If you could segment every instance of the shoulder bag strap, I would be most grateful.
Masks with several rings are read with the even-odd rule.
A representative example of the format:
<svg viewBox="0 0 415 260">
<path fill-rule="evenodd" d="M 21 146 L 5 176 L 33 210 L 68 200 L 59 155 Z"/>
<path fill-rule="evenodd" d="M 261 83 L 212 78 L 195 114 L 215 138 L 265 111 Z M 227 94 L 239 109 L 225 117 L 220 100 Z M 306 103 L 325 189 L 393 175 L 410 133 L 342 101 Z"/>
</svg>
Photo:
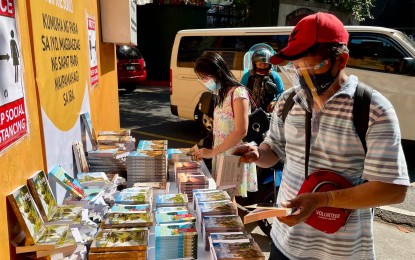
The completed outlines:
<svg viewBox="0 0 415 260">
<path fill-rule="evenodd" d="M 293 98 L 296 94 L 295 90 L 293 90 L 287 99 L 284 105 L 282 113 L 282 119 L 284 123 L 285 121 L 285 120 L 289 112 L 292 108 L 294 104 L 294 102 Z"/>
<path fill-rule="evenodd" d="M 367 151 L 367 147 L 365 139 L 368 127 L 370 107 L 371 99 L 373 88 L 359 81 L 357 87 L 354 97 L 353 112 L 353 122 L 357 132 L 366 154 Z"/>
</svg>

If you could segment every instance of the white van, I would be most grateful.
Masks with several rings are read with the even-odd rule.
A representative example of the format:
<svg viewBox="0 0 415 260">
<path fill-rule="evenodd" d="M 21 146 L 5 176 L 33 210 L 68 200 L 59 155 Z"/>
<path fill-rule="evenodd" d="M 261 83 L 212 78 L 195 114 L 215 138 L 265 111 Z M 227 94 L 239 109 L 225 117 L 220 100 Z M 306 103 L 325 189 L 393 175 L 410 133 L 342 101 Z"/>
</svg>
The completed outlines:
<svg viewBox="0 0 415 260">
<path fill-rule="evenodd" d="M 170 94 L 171 112 L 178 117 L 198 121 L 210 130 L 209 124 L 203 124 L 203 115 L 200 111 L 198 106 L 201 96 L 206 90 L 198 81 L 193 69 L 195 60 L 205 52 L 217 52 L 223 57 L 234 74 L 239 80 L 243 74 L 243 57 L 250 47 L 258 43 L 266 43 L 271 46 L 277 51 L 286 45 L 290 33 L 293 27 L 251 27 L 249 28 L 232 28 L 185 30 L 179 31 L 176 35 L 172 51 L 170 70 Z M 350 33 L 348 46 L 350 50 L 350 56 L 346 73 L 358 76 L 359 80 L 370 85 L 382 93 L 393 103 L 398 115 L 403 139 L 415 141 L 415 119 L 414 115 L 415 109 L 415 42 L 400 32 L 386 28 L 362 26 L 345 26 Z M 281 75 L 286 89 L 290 87 L 284 77 Z"/>
</svg>

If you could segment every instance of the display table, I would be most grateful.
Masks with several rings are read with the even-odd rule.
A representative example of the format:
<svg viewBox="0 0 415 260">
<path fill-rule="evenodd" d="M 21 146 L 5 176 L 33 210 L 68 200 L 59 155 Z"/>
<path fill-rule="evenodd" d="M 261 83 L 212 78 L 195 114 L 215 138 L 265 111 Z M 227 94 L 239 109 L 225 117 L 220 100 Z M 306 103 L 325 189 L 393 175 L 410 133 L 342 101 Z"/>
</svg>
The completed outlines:
<svg viewBox="0 0 415 260">
<path fill-rule="evenodd" d="M 200 233 L 198 233 L 198 259 L 204 260 L 211 259 L 211 256 L 210 251 L 205 251 L 205 242 Z M 154 226 L 153 226 L 148 230 L 150 230 L 148 250 L 148 260 L 154 260 L 155 258 L 155 241 Z M 217 186 L 208 169 L 203 161 L 201 161 L 201 165 L 203 173 L 205 174 L 208 179 L 209 183 L 209 189 L 216 189 Z M 170 182 L 169 190 L 170 191 L 168 192 L 173 194 L 178 193 L 178 190 L 177 186 L 175 182 Z M 193 206 L 193 201 L 188 203 L 188 208 L 190 213 L 195 214 Z M 153 205 L 153 209 L 157 206 Z M 170 172 L 170 167 L 169 170 Z"/>
</svg>

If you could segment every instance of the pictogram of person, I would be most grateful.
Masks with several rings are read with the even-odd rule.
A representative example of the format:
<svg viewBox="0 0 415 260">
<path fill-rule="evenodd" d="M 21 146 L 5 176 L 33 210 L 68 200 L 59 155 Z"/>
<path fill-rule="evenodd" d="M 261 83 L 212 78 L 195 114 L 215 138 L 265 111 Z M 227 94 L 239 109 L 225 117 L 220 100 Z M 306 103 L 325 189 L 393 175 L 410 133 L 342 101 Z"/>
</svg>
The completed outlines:
<svg viewBox="0 0 415 260">
<path fill-rule="evenodd" d="M 14 32 L 12 29 L 10 33 L 12 39 L 11 39 L 10 43 L 11 55 L 13 61 L 13 65 L 15 68 L 15 82 L 18 82 L 18 75 L 19 57 L 19 50 L 16 42 L 14 39 Z"/>
</svg>

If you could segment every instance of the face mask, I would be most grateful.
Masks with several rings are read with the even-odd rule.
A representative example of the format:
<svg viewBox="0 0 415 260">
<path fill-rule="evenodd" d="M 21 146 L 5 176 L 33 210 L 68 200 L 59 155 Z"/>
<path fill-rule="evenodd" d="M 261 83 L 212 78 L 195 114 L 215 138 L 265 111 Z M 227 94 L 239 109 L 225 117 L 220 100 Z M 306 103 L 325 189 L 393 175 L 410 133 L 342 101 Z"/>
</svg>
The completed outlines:
<svg viewBox="0 0 415 260">
<path fill-rule="evenodd" d="M 213 80 L 215 79 L 211 79 L 205 82 L 203 82 L 204 86 L 211 92 L 213 93 L 220 88 L 220 83 L 218 84 Z"/>
<path fill-rule="evenodd" d="M 321 94 L 325 91 L 333 84 L 337 77 L 338 73 L 333 77 L 331 72 L 332 68 L 330 70 L 324 73 L 320 74 L 309 75 L 312 82 L 313 86 L 309 86 L 306 82 L 303 76 L 299 75 L 299 79 L 301 86 L 305 87 L 307 86 L 310 88 L 315 88 L 316 92 L 320 95 Z"/>
</svg>

